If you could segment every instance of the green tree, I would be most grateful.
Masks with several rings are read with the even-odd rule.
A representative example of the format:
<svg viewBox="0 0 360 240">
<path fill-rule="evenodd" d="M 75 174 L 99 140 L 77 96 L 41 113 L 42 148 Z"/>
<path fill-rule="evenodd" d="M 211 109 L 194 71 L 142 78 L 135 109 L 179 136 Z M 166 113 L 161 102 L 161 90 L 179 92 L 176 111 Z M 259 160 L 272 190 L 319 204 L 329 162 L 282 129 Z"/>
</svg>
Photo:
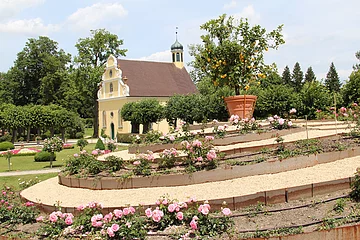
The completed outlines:
<svg viewBox="0 0 360 240">
<path fill-rule="evenodd" d="M 325 86 L 332 92 L 337 92 L 339 91 L 341 86 L 340 79 L 336 70 L 334 63 L 332 62 L 330 66 L 329 70 L 326 76 L 325 82 Z"/>
<path fill-rule="evenodd" d="M 353 68 L 355 70 L 360 70 L 360 64 L 358 63 L 354 65 Z M 360 51 L 359 51 L 355 53 L 356 58 L 360 61 Z"/>
<path fill-rule="evenodd" d="M 309 119 L 314 119 L 315 117 L 316 110 L 320 110 L 325 111 L 331 106 L 333 101 L 333 97 L 325 86 L 324 86 L 318 81 L 314 81 L 312 82 L 306 82 L 301 90 L 300 94 L 300 98 L 301 106 L 298 107 L 298 110 L 299 116 L 303 116 L 307 115 Z"/>
<path fill-rule="evenodd" d="M 349 79 L 344 85 L 342 89 L 342 93 L 344 101 L 345 104 L 348 105 L 355 102 L 358 103 L 359 103 L 360 99 L 360 68 L 359 70 L 353 71 L 350 76 Z"/>
<path fill-rule="evenodd" d="M 228 86 L 234 90 L 235 94 L 239 95 L 241 90 L 248 89 L 251 82 L 256 82 L 264 78 L 263 69 L 267 66 L 264 62 L 264 52 L 271 48 L 276 49 L 285 42 L 281 33 L 282 29 L 282 24 L 274 30 L 270 32 L 258 25 L 251 26 L 246 19 L 235 20 L 232 16 L 227 17 L 224 13 L 219 18 L 211 20 L 200 26 L 200 30 L 205 30 L 207 33 L 201 36 L 203 44 L 193 45 L 190 46 L 190 55 L 196 59 L 190 64 L 196 69 L 212 80 L 215 86 Z"/>
<path fill-rule="evenodd" d="M 282 79 L 283 83 L 287 85 L 292 86 L 291 77 L 291 73 L 289 67 L 286 65 L 283 71 L 282 75 Z"/>
<path fill-rule="evenodd" d="M 307 70 L 305 74 L 305 82 L 311 82 L 316 80 L 316 77 L 314 72 L 313 71 L 312 67 L 310 66 Z"/>
<path fill-rule="evenodd" d="M 143 133 L 149 132 L 148 131 L 151 123 L 160 121 L 163 117 L 164 113 L 164 107 L 160 104 L 158 100 L 154 99 L 144 99 L 137 102 L 126 103 L 123 107 L 121 111 L 122 116 L 125 121 L 129 121 L 133 124 L 143 124 Z"/>
<path fill-rule="evenodd" d="M 47 37 L 41 36 L 37 39 L 33 38 L 29 39 L 22 51 L 17 54 L 17 58 L 14 63 L 14 66 L 7 72 L 7 83 L 11 85 L 12 89 L 16 94 L 10 93 L 13 97 L 13 103 L 16 105 L 21 105 L 43 103 L 52 102 L 45 97 L 52 97 L 51 94 L 42 93 L 41 90 L 45 89 L 40 87 L 47 85 L 50 77 L 66 70 L 68 62 L 69 63 L 71 59 L 70 54 L 66 54 L 62 49 L 58 49 L 58 43 Z M 52 85 L 56 90 L 60 86 L 63 78 L 58 78 L 56 82 L 52 81 Z"/>
<path fill-rule="evenodd" d="M 121 48 L 124 40 L 118 39 L 118 36 L 109 32 L 104 29 L 99 29 L 97 30 L 91 30 L 91 36 L 86 38 L 79 39 L 75 46 L 78 51 L 78 56 L 76 56 L 75 61 L 78 65 L 76 77 L 77 83 L 84 100 L 88 100 L 83 104 L 89 109 L 91 116 L 94 120 L 94 131 L 93 136 L 97 138 L 99 134 L 98 111 L 98 104 L 97 97 L 98 85 L 101 81 L 101 76 L 103 72 L 103 66 L 110 54 L 117 56 L 125 56 L 126 50 Z"/>
<path fill-rule="evenodd" d="M 292 83 L 294 88 L 296 92 L 300 92 L 302 88 L 303 82 L 303 77 L 304 79 L 303 73 L 301 69 L 300 64 L 297 62 L 296 62 L 293 69 L 292 78 Z"/>
</svg>

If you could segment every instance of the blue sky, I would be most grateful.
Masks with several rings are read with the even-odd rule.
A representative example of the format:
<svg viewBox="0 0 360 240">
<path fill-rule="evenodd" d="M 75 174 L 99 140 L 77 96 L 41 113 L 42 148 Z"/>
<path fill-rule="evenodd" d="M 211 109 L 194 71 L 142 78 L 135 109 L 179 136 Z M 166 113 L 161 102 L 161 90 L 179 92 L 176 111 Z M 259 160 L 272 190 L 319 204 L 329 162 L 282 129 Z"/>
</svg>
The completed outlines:
<svg viewBox="0 0 360 240">
<path fill-rule="evenodd" d="M 237 17 L 247 17 L 252 24 L 259 24 L 269 30 L 276 28 L 279 24 L 284 24 L 283 32 L 286 43 L 276 51 L 272 50 L 266 53 L 265 58 L 267 63 L 276 62 L 280 73 L 287 64 L 292 71 L 295 62 L 299 62 L 304 73 L 310 65 L 319 79 L 324 79 L 331 63 L 333 61 L 341 79 L 346 80 L 352 70 L 352 66 L 356 63 L 355 52 L 360 50 L 360 33 L 358 25 L 360 21 L 360 1 L 356 0 L 262 0 L 184 0 L 180 1 L 168 0 L 124 0 L 120 1 L 106 0 L 0 0 L 0 71 L 5 72 L 12 66 L 18 52 L 22 50 L 28 38 L 35 38 L 41 35 L 45 35 L 58 42 L 60 47 L 74 56 L 76 52 L 75 44 L 79 38 L 89 37 L 91 29 L 105 28 L 112 33 L 116 34 L 125 41 L 123 47 L 128 49 L 126 58 L 159 61 L 171 61 L 170 52 L 170 46 L 175 40 L 175 28 L 179 27 L 179 40 L 185 47 L 185 62 L 191 62 L 187 46 L 191 44 L 200 43 L 200 37 L 202 33 L 199 26 L 209 20 L 215 18 L 224 13 Z"/>
</svg>

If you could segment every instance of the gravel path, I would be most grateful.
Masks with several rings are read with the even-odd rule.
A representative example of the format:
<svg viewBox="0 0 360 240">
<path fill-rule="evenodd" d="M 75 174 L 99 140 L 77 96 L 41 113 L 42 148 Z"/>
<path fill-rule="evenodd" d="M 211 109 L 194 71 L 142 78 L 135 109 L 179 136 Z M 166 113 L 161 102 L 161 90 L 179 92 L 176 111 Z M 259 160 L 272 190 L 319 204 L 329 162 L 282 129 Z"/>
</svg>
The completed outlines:
<svg viewBox="0 0 360 240">
<path fill-rule="evenodd" d="M 307 168 L 274 174 L 259 175 L 223 181 L 184 186 L 115 190 L 92 190 L 66 187 L 58 184 L 58 178 L 49 179 L 24 190 L 21 194 L 27 199 L 34 202 L 40 202 L 47 205 L 52 205 L 58 202 L 64 207 L 76 207 L 94 200 L 100 202 L 106 207 L 119 207 L 128 204 L 134 205 L 143 204 L 153 204 L 157 198 L 165 194 L 169 194 L 171 198 L 175 198 L 179 200 L 185 200 L 189 197 L 194 196 L 200 200 L 223 198 L 250 194 L 262 191 L 290 187 L 343 178 L 353 176 L 356 170 L 360 165 L 360 156 L 345 159 L 334 162 Z M 274 143 L 274 138 L 265 140 L 237 144 L 230 146 L 219 147 L 220 149 L 225 148 L 229 148 L 251 146 L 256 146 L 264 144 Z M 309 130 L 309 138 L 315 138 L 335 134 L 336 130 Z M 286 142 L 306 138 L 306 132 L 301 132 L 283 136 Z M 126 159 L 131 155 L 126 154 L 124 150 L 117 154 L 124 154 L 123 158 Z M 349 131 L 342 128 L 338 133 Z"/>
<path fill-rule="evenodd" d="M 27 189 L 22 192 L 22 196 L 34 202 L 40 202 L 47 205 L 52 205 L 59 201 L 61 206 L 68 207 L 74 207 L 92 201 L 96 201 L 100 202 L 107 207 L 116 207 L 123 206 L 127 204 L 136 205 L 141 204 L 151 204 L 155 202 L 157 198 L 164 194 L 169 194 L 171 198 L 175 198 L 181 200 L 185 200 L 189 197 L 194 196 L 199 200 L 213 199 L 230 197 L 250 194 L 266 190 L 270 190 L 290 187 L 343 178 L 353 176 L 356 170 L 360 165 L 360 156 L 349 158 L 326 164 L 322 164 L 312 167 L 296 170 L 274 174 L 268 174 L 241 178 L 223 181 L 192 185 L 175 187 L 144 188 L 136 189 L 110 190 L 94 190 L 71 188 L 59 185 L 57 177 L 49 179 Z"/>
</svg>

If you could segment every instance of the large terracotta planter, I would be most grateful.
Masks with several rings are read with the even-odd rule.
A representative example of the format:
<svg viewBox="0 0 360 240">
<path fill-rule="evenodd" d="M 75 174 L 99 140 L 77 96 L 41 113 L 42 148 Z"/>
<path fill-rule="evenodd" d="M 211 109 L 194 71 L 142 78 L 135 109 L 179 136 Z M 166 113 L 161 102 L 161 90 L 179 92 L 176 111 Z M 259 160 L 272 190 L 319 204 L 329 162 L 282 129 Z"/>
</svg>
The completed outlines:
<svg viewBox="0 0 360 240">
<path fill-rule="evenodd" d="M 237 96 L 233 96 L 227 97 L 225 99 L 225 103 L 226 101 L 228 112 L 229 110 L 230 115 L 237 115 L 241 118 L 252 118 L 255 107 L 257 96 L 251 95 L 235 95 Z"/>
</svg>

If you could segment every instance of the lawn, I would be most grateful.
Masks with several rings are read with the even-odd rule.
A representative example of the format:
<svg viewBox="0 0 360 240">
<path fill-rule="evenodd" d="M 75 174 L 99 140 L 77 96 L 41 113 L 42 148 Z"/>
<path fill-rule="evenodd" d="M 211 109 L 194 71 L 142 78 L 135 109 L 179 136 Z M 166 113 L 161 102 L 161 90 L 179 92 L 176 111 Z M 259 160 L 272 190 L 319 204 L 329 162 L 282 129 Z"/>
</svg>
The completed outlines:
<svg viewBox="0 0 360 240">
<path fill-rule="evenodd" d="M 45 174 L 41 174 L 13 176 L 1 177 L 0 180 L 0 188 L 4 187 L 2 186 L 7 186 L 12 188 L 15 191 L 22 190 L 19 183 L 22 183 L 21 187 L 22 186 L 24 186 L 30 183 L 31 182 L 36 183 L 39 181 L 41 181 L 57 176 L 57 173 L 49 173 Z"/>
<path fill-rule="evenodd" d="M 13 155 L 11 159 L 12 167 L 11 165 L 11 170 L 13 171 L 36 170 L 49 168 L 50 164 L 49 162 L 35 162 L 34 160 L 34 156 L 17 156 Z M 79 153 L 79 149 L 76 145 L 74 149 L 65 149 L 60 152 L 56 152 L 56 160 L 57 161 L 53 162 L 53 167 L 62 167 L 65 163 L 66 159 L 76 153 Z M 0 172 L 4 172 L 8 171 L 8 165 L 7 161 L 5 157 L 0 157 Z M 89 152 L 90 152 L 95 149 L 95 144 L 89 144 L 84 148 Z M 126 147 L 121 147 L 120 145 L 117 149 L 122 150 L 126 149 Z"/>
<path fill-rule="evenodd" d="M 93 134 L 93 128 L 85 128 L 84 138 L 85 136 L 85 138 L 89 136 L 92 136 Z"/>
</svg>

